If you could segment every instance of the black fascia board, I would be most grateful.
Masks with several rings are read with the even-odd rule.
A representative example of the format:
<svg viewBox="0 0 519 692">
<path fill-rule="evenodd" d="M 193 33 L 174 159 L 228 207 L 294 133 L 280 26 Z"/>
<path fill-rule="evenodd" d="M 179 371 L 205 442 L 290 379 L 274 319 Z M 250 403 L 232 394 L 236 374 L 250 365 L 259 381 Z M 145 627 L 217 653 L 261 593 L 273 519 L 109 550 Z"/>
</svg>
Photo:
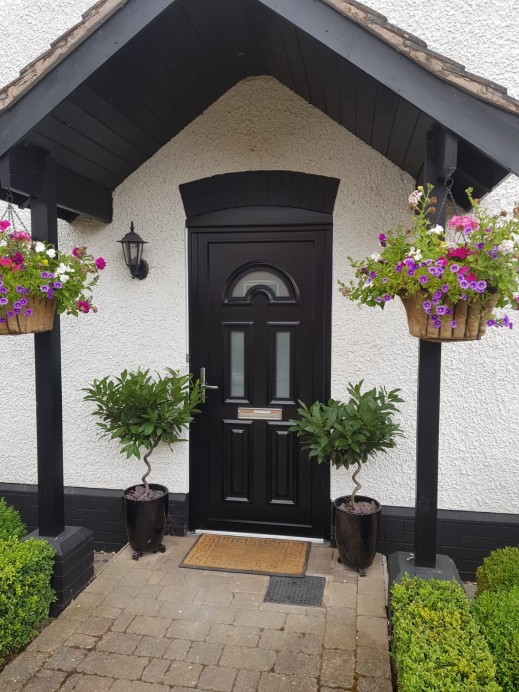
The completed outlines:
<svg viewBox="0 0 519 692">
<path fill-rule="evenodd" d="M 111 223 L 113 214 L 112 191 L 85 177 L 60 165 L 56 166 L 57 203 L 61 219 L 70 220 L 74 215 L 83 214 L 107 223 Z M 27 198 L 38 196 L 42 174 L 39 152 L 31 147 L 18 146 L 12 149 L 0 159 L 0 184 L 2 188 L 11 190 L 15 202 L 20 203 Z"/>
<path fill-rule="evenodd" d="M 315 39 L 420 109 L 439 123 L 471 143 L 493 160 L 511 172 L 519 176 L 519 116 L 492 105 L 441 79 L 391 46 L 381 39 L 321 0 L 255 0 Z"/>
<path fill-rule="evenodd" d="M 166 10 L 181 0 L 128 0 L 121 7 L 69 54 L 23 94 L 0 117 L 0 157 L 21 140 L 47 115 L 100 67 Z"/>
</svg>

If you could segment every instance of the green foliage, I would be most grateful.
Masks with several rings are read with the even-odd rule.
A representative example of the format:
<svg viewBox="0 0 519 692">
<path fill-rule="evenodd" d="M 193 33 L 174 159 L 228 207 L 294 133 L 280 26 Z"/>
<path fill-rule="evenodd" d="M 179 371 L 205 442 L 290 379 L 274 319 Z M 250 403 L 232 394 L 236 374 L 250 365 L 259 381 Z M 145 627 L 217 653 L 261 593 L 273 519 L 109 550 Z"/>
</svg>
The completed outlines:
<svg viewBox="0 0 519 692">
<path fill-rule="evenodd" d="M 46 541 L 30 539 L 20 543 L 14 538 L 7 541 L 0 541 L 0 664 L 11 653 L 22 647 L 30 641 L 36 633 L 34 628 L 48 618 L 50 604 L 56 599 L 50 584 L 54 562 L 54 550 Z"/>
<path fill-rule="evenodd" d="M 497 671 L 497 679 L 504 692 L 517 692 L 519 688 L 519 585 L 512 588 L 495 591 L 486 591 L 476 598 L 472 606 L 472 612 L 477 623 L 488 644 L 494 660 Z"/>
<path fill-rule="evenodd" d="M 142 448 L 150 453 L 161 441 L 170 445 L 180 440 L 183 431 L 193 419 L 193 414 L 198 412 L 197 406 L 201 400 L 201 388 L 198 381 L 193 383 L 190 374 L 183 375 L 171 369 L 167 369 L 167 374 L 153 377 L 147 369 L 134 372 L 123 371 L 120 376 L 95 380 L 90 387 L 85 389 L 85 400 L 96 402 L 97 407 L 92 414 L 99 419 L 97 424 L 103 432 L 101 436 L 107 436 L 118 441 L 121 447 L 120 451 L 128 457 L 134 456 L 140 460 Z"/>
<path fill-rule="evenodd" d="M 480 595 L 485 591 L 497 591 L 503 589 L 509 589 L 513 587 L 519 587 L 519 548 L 515 547 L 507 547 L 493 551 L 490 555 L 484 559 L 483 564 L 477 569 L 476 576 L 478 590 L 476 594 Z"/>
<path fill-rule="evenodd" d="M 348 467 L 360 463 L 364 463 L 377 452 L 383 452 L 395 446 L 395 437 L 401 434 L 399 425 L 393 422 L 393 414 L 399 411 L 394 405 L 403 401 L 398 395 L 398 389 L 388 392 L 383 388 L 361 392 L 363 381 L 355 385 L 349 384 L 347 390 L 350 398 L 347 403 L 329 399 L 328 405 L 317 401 L 309 407 L 300 401 L 298 411 L 300 418 L 296 421 L 290 421 L 294 425 L 289 429 L 296 432 L 298 437 L 302 437 L 304 442 L 303 448 L 309 450 L 309 457 L 314 458 L 320 463 L 330 460 L 336 468 Z"/>
<path fill-rule="evenodd" d="M 8 505 L 3 497 L 0 500 L 0 540 L 9 540 L 10 538 L 14 538 L 18 539 L 23 537 L 26 533 L 26 528 L 21 518 L 19 513 L 15 508 Z"/>
<path fill-rule="evenodd" d="M 458 583 L 433 580 L 426 581 L 405 576 L 400 583 L 392 585 L 390 600 L 391 604 L 393 629 L 392 640 L 392 654 L 397 671 L 399 692 L 499 692 L 501 688 L 495 681 L 495 669 L 489 649 L 470 612 L 470 606 L 462 588 Z"/>
</svg>

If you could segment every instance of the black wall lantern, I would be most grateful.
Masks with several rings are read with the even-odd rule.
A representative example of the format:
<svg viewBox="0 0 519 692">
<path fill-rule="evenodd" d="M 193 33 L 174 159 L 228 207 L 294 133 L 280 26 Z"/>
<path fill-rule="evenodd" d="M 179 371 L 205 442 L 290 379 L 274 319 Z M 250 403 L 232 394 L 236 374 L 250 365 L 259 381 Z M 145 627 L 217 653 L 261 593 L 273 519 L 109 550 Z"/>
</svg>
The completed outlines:
<svg viewBox="0 0 519 692">
<path fill-rule="evenodd" d="M 147 243 L 134 230 L 134 224 L 132 220 L 130 227 L 130 231 L 119 241 L 122 245 L 126 265 L 130 270 L 132 277 L 142 280 L 148 275 L 149 268 L 147 263 L 142 257 L 143 245 Z"/>
</svg>

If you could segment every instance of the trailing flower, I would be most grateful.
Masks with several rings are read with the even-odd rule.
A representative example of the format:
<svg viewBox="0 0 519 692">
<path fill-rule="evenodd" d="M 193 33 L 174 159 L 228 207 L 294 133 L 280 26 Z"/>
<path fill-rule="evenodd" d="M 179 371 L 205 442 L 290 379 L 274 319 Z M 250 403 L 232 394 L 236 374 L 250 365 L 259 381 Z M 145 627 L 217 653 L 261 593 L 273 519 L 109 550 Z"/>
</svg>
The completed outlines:
<svg viewBox="0 0 519 692">
<path fill-rule="evenodd" d="M 379 234 L 380 251 L 361 261 L 347 257 L 355 272 L 355 280 L 348 285 L 339 282 L 341 292 L 350 299 L 368 305 L 382 307 L 397 296 L 405 299 L 417 295 L 419 306 L 429 318 L 434 329 L 440 329 L 445 322 L 453 329 L 457 327 L 452 308 L 459 303 L 486 305 L 495 302 L 497 308 L 519 309 L 519 205 L 510 216 L 504 210 L 498 215 L 492 215 L 481 207 L 472 196 L 472 189 L 466 190 L 473 209 L 470 215 L 456 215 L 451 217 L 445 229 L 439 225 L 433 225 L 430 219 L 435 212 L 436 198 L 431 196 L 432 184 L 426 188 L 420 187 L 411 194 L 408 201 L 409 208 L 414 212 L 414 228 L 405 231 L 402 227 Z M 487 325 L 512 328 L 513 324 L 508 315 L 498 318 L 494 315 L 487 315 Z"/>
<path fill-rule="evenodd" d="M 91 301 L 90 294 L 99 277 L 99 272 L 106 264 L 103 258 L 95 258 L 87 252 L 85 247 L 74 248 L 71 254 L 65 254 L 47 242 L 33 241 L 26 231 L 9 231 L 10 222 L 4 218 L 0 223 L 0 324 L 18 315 L 30 317 L 32 312 L 28 299 L 54 300 L 57 312 L 76 315 L 97 310 Z"/>
</svg>

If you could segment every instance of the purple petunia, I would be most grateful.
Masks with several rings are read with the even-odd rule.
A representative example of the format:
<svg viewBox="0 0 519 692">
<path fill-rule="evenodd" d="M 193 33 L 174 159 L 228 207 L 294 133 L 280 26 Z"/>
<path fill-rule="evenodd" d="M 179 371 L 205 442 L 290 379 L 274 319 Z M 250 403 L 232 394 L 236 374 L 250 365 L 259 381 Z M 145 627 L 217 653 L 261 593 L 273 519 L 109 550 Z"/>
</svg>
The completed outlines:
<svg viewBox="0 0 519 692">
<path fill-rule="evenodd" d="M 53 283 L 53 288 L 56 289 L 61 289 L 62 287 L 62 282 L 61 282 L 58 281 Z"/>
<path fill-rule="evenodd" d="M 17 302 L 21 305 L 19 306 L 23 306 L 27 305 L 27 300 L 24 298 L 22 298 Z"/>
<path fill-rule="evenodd" d="M 33 311 L 29 308 L 27 308 L 24 313 L 24 314 L 26 317 L 30 317 L 33 313 Z"/>
<path fill-rule="evenodd" d="M 420 283 L 424 284 L 428 282 L 429 280 L 427 276 L 425 275 L 423 275 L 419 277 L 419 279 Z"/>
<path fill-rule="evenodd" d="M 7 288 L 2 286 L 1 288 L 0 286 L 0 294 L 6 294 L 7 292 Z"/>
<path fill-rule="evenodd" d="M 438 305 L 436 308 L 436 314 L 438 315 L 442 315 L 446 314 L 447 309 L 446 307 L 442 305 Z"/>
<path fill-rule="evenodd" d="M 442 296 L 442 292 L 439 290 L 435 291 L 433 298 L 441 298 Z"/>
<path fill-rule="evenodd" d="M 14 315 L 15 313 L 13 311 L 9 311 L 6 313 L 6 317 L 9 319 L 11 319 Z"/>
<path fill-rule="evenodd" d="M 461 293 L 460 299 L 465 301 L 467 300 L 467 296 L 464 292 L 462 295 Z"/>
<path fill-rule="evenodd" d="M 375 299 L 375 300 L 377 303 L 381 303 L 382 302 L 382 298 L 381 296 L 377 296 Z"/>
<path fill-rule="evenodd" d="M 411 277 L 414 276 L 415 272 L 415 269 L 411 269 L 411 268 L 407 270 L 407 275 Z"/>
<path fill-rule="evenodd" d="M 477 242 L 477 247 L 480 251 L 481 250 L 483 249 L 485 244 L 483 243 L 485 242 L 480 242 L 478 244 Z"/>
<path fill-rule="evenodd" d="M 458 272 L 460 268 L 458 264 L 451 264 L 449 268 L 452 273 L 456 273 Z"/>
<path fill-rule="evenodd" d="M 477 282 L 475 281 L 470 281 L 469 285 L 471 290 L 476 290 L 477 286 Z"/>
<path fill-rule="evenodd" d="M 40 291 L 45 293 L 49 291 L 49 286 L 47 285 L 43 285 L 40 287 Z"/>
<path fill-rule="evenodd" d="M 454 329 L 457 327 L 457 322 L 455 320 L 451 320 L 450 323 L 451 328 Z"/>
<path fill-rule="evenodd" d="M 488 319 L 486 323 L 488 327 L 496 326 L 496 320 L 492 319 Z"/>
<path fill-rule="evenodd" d="M 383 299 L 386 303 L 387 302 L 392 300 L 392 298 L 389 294 L 385 294 L 383 297 Z"/>
<path fill-rule="evenodd" d="M 8 299 L 4 297 L 1 297 L 0 300 L 0 305 L 6 305 L 8 303 Z"/>
<path fill-rule="evenodd" d="M 49 278 L 49 276 L 48 272 L 44 271 L 43 272 L 42 271 L 40 275 L 41 277 L 42 278 Z"/>
<path fill-rule="evenodd" d="M 424 310 L 430 310 L 432 306 L 432 303 L 429 301 L 424 301 L 422 305 L 422 306 Z"/>
<path fill-rule="evenodd" d="M 464 279 L 463 279 L 459 281 L 460 288 L 465 289 L 469 288 L 469 282 Z"/>
<path fill-rule="evenodd" d="M 482 280 L 481 280 L 477 282 L 476 288 L 477 292 L 481 293 L 484 292 L 487 287 L 487 285 L 486 281 Z"/>
<path fill-rule="evenodd" d="M 441 288 L 442 292 L 446 293 L 447 292 L 449 291 L 449 285 L 447 284 L 443 284 Z"/>
<path fill-rule="evenodd" d="M 18 285 L 15 290 L 19 293 L 24 293 L 25 291 L 24 287 L 20 285 Z"/>
</svg>

